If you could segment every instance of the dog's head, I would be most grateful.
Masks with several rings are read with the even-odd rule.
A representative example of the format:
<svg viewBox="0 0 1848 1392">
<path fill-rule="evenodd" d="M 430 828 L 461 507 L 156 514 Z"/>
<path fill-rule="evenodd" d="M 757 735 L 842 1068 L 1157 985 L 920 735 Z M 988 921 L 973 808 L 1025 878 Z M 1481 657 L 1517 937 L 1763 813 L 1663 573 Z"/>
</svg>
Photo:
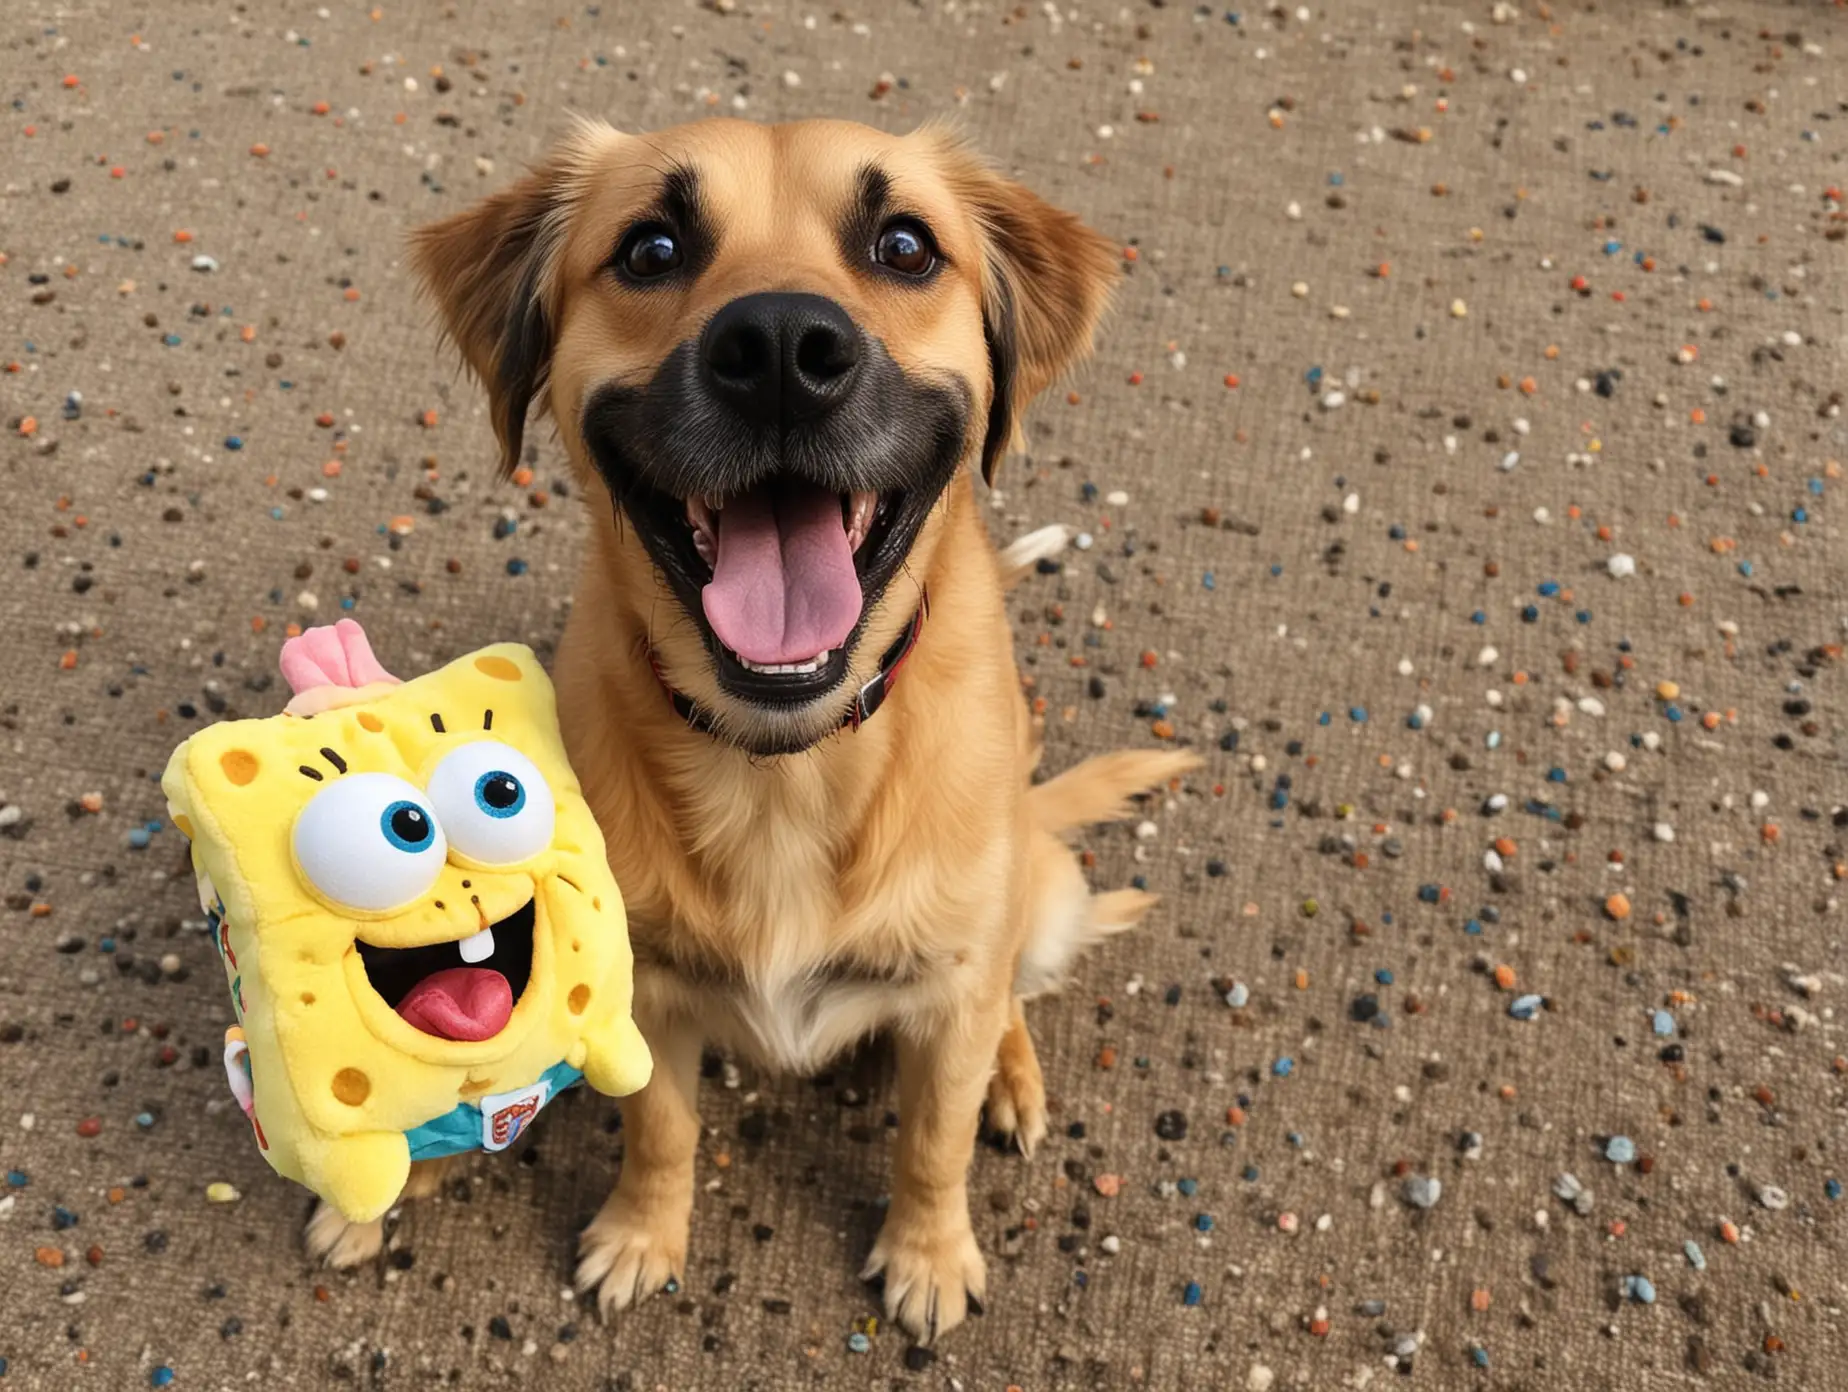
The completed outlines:
<svg viewBox="0 0 1848 1392">
<path fill-rule="evenodd" d="M 580 475 L 614 504 L 602 546 L 627 612 L 610 620 L 646 635 L 667 678 L 712 714 L 720 732 L 761 753 L 803 748 L 838 726 L 852 696 L 911 618 L 940 533 L 944 492 L 965 464 L 992 476 L 1025 402 L 1086 352 L 1118 267 L 1113 244 L 988 167 L 941 129 L 896 138 L 854 123 L 808 122 L 774 127 L 713 120 L 642 137 L 586 122 L 516 185 L 416 234 L 413 257 L 465 359 L 488 388 L 506 469 L 518 464 L 530 404 L 548 407 Z"/>
</svg>

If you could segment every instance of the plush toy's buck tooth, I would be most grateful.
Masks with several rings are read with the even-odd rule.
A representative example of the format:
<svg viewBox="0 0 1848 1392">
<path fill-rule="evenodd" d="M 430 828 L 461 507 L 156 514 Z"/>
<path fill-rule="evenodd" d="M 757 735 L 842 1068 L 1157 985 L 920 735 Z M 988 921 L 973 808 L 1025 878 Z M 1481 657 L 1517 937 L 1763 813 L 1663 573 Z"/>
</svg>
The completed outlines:
<svg viewBox="0 0 1848 1392">
<path fill-rule="evenodd" d="M 458 942 L 458 949 L 463 962 L 473 965 L 489 960 L 494 954 L 495 946 L 492 928 L 484 928 L 476 933 Z"/>
</svg>

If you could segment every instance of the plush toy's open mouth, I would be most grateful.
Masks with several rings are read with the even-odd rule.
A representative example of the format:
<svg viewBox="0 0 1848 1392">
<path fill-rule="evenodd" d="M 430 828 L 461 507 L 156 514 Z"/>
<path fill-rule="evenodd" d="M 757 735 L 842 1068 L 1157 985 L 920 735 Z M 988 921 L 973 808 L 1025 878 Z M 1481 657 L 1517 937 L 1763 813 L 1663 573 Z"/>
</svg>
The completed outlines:
<svg viewBox="0 0 1848 1392">
<path fill-rule="evenodd" d="M 529 899 L 521 909 L 465 938 L 412 948 L 385 948 L 361 941 L 357 944 L 369 983 L 391 1009 L 419 1031 L 446 1040 L 473 1042 L 488 1039 L 502 1031 L 532 976 L 536 899 Z"/>
</svg>

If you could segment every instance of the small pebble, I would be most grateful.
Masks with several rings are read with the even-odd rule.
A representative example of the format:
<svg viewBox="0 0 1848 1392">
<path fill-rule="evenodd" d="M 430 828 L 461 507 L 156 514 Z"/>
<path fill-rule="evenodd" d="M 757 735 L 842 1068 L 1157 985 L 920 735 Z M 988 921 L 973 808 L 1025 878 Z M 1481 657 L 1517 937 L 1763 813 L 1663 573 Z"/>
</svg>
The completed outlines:
<svg viewBox="0 0 1848 1392">
<path fill-rule="evenodd" d="M 1403 1189 L 1406 1202 L 1415 1208 L 1431 1210 L 1437 1204 L 1442 1194 L 1443 1188 L 1441 1181 L 1433 1177 L 1418 1175 L 1407 1176 Z"/>
<path fill-rule="evenodd" d="M 1512 1018 L 1519 1020 L 1533 1020 L 1540 1012 L 1544 1003 L 1544 997 L 1532 993 L 1519 996 L 1509 1004 L 1508 1013 Z"/>
</svg>

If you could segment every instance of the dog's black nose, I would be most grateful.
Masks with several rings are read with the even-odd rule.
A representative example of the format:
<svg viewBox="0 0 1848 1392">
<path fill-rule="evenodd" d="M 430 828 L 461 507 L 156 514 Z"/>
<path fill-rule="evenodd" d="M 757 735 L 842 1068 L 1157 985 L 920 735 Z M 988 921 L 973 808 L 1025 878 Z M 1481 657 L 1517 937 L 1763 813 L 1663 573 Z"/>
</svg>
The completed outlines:
<svg viewBox="0 0 1848 1392">
<path fill-rule="evenodd" d="M 861 354 L 861 333 L 846 312 L 830 299 L 807 293 L 758 293 L 734 299 L 715 315 L 702 334 L 701 356 L 706 380 L 713 391 L 755 427 L 779 429 L 824 415 L 845 400 L 855 386 Z"/>
</svg>

